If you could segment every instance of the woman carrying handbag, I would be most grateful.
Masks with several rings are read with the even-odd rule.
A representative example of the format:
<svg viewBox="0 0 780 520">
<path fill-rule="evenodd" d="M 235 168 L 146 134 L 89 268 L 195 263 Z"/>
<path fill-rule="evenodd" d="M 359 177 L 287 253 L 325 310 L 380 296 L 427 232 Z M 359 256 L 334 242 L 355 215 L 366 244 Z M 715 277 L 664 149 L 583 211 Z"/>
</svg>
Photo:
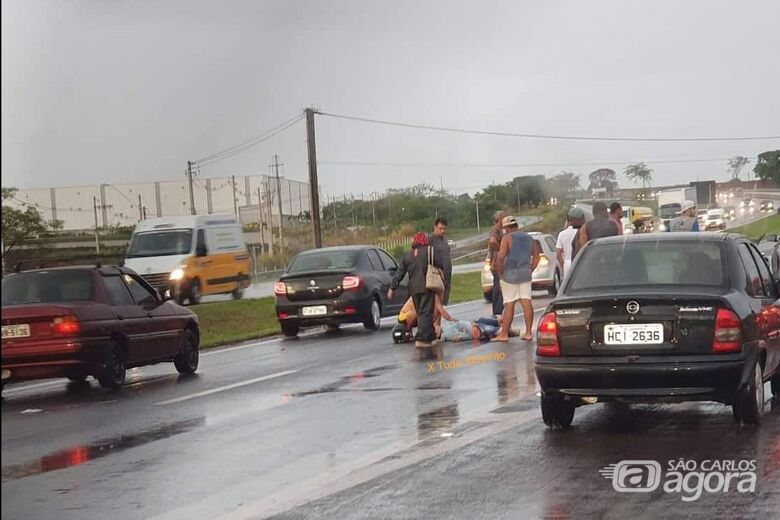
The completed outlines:
<svg viewBox="0 0 780 520">
<path fill-rule="evenodd" d="M 387 297 L 391 300 L 393 292 L 408 273 L 409 277 L 408 287 L 417 313 L 417 323 L 416 346 L 422 348 L 431 347 L 435 337 L 433 322 L 435 298 L 436 292 L 443 292 L 444 288 L 443 278 L 440 271 L 443 267 L 441 260 L 437 259 L 425 233 L 419 232 L 413 236 L 411 251 L 407 252 L 404 256 L 398 270 L 394 276 Z"/>
</svg>

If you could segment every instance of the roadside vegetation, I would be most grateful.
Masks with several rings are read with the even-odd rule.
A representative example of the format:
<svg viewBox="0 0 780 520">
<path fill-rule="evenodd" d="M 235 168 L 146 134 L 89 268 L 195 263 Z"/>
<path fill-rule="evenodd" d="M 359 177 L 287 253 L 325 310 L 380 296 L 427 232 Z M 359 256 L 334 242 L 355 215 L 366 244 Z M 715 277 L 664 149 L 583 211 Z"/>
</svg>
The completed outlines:
<svg viewBox="0 0 780 520">
<path fill-rule="evenodd" d="M 746 225 L 734 228 L 728 229 L 727 232 L 740 234 L 744 235 L 753 240 L 759 239 L 762 235 L 771 234 L 780 234 L 780 215 L 775 214 L 758 220 Z"/>
<path fill-rule="evenodd" d="M 265 298 L 209 303 L 192 306 L 189 308 L 198 315 L 200 321 L 201 339 L 201 348 L 208 348 L 272 336 L 280 334 L 280 328 L 276 317 L 273 297 L 263 297 Z M 460 273 L 453 275 L 453 283 L 450 300 L 451 304 L 481 299 L 480 272 L 472 273 Z M 384 331 L 380 333 L 387 333 L 389 338 L 389 332 Z"/>
</svg>

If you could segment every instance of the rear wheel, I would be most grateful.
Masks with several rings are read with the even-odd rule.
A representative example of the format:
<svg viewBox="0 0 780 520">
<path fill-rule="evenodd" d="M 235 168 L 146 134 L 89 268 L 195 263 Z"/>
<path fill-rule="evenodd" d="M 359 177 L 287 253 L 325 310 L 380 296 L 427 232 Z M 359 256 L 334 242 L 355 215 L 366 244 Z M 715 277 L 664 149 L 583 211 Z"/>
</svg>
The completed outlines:
<svg viewBox="0 0 780 520">
<path fill-rule="evenodd" d="M 125 382 L 126 371 L 124 363 L 122 350 L 118 343 L 114 341 L 110 341 L 106 351 L 103 365 L 98 380 L 101 386 L 108 389 L 119 389 Z"/>
<path fill-rule="evenodd" d="M 174 364 L 178 372 L 182 374 L 193 374 L 197 369 L 199 361 L 199 349 L 197 337 L 191 330 L 187 329 L 184 334 L 179 352 L 174 358 Z"/>
<path fill-rule="evenodd" d="M 379 329 L 381 324 L 381 311 L 378 299 L 374 297 L 371 302 L 371 306 L 368 314 L 365 318 L 363 324 L 366 329 L 375 331 Z"/>
<path fill-rule="evenodd" d="M 188 300 L 191 305 L 196 305 L 200 303 L 201 297 L 201 292 L 198 279 L 193 279 L 190 284 L 189 291 Z"/>
<path fill-rule="evenodd" d="M 736 395 L 732 407 L 734 416 L 736 420 L 749 424 L 756 424 L 760 423 L 760 419 L 764 412 L 764 395 L 763 372 L 760 362 L 757 359 L 753 372 L 753 376 L 747 387 Z"/>
<path fill-rule="evenodd" d="M 244 290 L 239 282 L 236 287 L 231 293 L 231 295 L 234 300 L 238 300 L 242 299 L 244 294 Z"/>
<path fill-rule="evenodd" d="M 561 395 L 543 395 L 541 398 L 541 406 L 543 421 L 549 427 L 569 428 L 573 419 L 575 408 L 571 401 L 564 399 Z"/>
<path fill-rule="evenodd" d="M 290 337 L 294 337 L 298 335 L 300 329 L 300 325 L 296 322 L 286 321 L 281 321 L 280 324 L 284 336 Z"/>
</svg>

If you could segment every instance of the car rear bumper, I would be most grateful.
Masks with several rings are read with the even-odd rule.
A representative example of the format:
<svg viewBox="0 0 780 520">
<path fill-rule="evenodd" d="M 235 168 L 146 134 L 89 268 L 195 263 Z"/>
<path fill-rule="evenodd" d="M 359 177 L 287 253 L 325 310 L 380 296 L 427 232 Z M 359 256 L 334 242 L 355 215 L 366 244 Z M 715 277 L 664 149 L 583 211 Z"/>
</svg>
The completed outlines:
<svg viewBox="0 0 780 520">
<path fill-rule="evenodd" d="M 539 358 L 535 359 L 535 372 L 544 393 L 555 393 L 583 397 L 597 397 L 601 400 L 654 401 L 670 401 L 709 400 L 729 402 L 737 392 L 749 383 L 756 356 L 756 349 L 746 349 L 743 353 L 735 355 L 725 355 L 720 359 L 713 359 L 714 356 L 694 356 L 673 360 L 659 360 L 651 362 L 599 361 L 592 358 L 575 358 L 571 359 Z"/>
<path fill-rule="evenodd" d="M 277 317 L 281 321 L 289 321 L 296 322 L 302 326 L 309 326 L 340 323 L 358 323 L 363 321 L 370 313 L 372 298 L 370 294 L 350 293 L 345 292 L 337 299 L 327 299 L 292 302 L 285 298 L 277 297 L 276 308 Z M 325 315 L 309 316 L 303 316 L 303 307 L 325 306 L 327 311 Z"/>
<path fill-rule="evenodd" d="M 96 373 L 102 364 L 105 341 L 86 342 L 82 340 L 67 341 L 63 340 L 37 342 L 9 347 L 3 345 L 2 358 L 2 364 L 3 382 L 9 382 Z"/>
</svg>

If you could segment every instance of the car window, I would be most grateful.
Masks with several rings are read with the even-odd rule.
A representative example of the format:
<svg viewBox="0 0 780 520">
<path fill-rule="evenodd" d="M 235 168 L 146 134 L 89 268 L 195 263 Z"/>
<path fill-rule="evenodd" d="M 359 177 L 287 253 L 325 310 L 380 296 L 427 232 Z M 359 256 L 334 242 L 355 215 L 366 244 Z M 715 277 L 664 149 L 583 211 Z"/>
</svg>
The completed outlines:
<svg viewBox="0 0 780 520">
<path fill-rule="evenodd" d="M 377 250 L 377 251 L 384 267 L 386 271 L 387 270 L 398 267 L 396 261 L 388 254 L 382 250 Z"/>
<path fill-rule="evenodd" d="M 582 257 L 573 272 L 568 290 L 573 292 L 598 288 L 617 288 L 629 286 L 680 285 L 724 286 L 725 282 L 721 246 L 714 242 L 696 242 L 661 241 L 641 243 L 634 242 L 602 244 L 594 243 L 580 253 Z"/>
<path fill-rule="evenodd" d="M 760 275 L 764 288 L 764 294 L 775 299 L 778 297 L 775 283 L 772 275 L 767 263 L 761 254 L 757 251 L 755 246 L 751 245 L 749 246 L 751 253 L 752 253 Z"/>
<path fill-rule="evenodd" d="M 203 229 L 199 229 L 197 232 L 197 239 L 196 250 L 205 249 L 207 250 L 206 242 L 205 233 Z"/>
<path fill-rule="evenodd" d="M 131 275 L 125 274 L 123 278 L 129 289 L 137 305 L 142 306 L 147 306 L 154 305 L 157 301 L 156 295 L 151 291 L 136 277 Z"/>
<path fill-rule="evenodd" d="M 297 273 L 309 271 L 352 269 L 357 266 L 359 255 L 357 251 L 331 250 L 319 250 L 299 255 L 292 261 L 287 271 L 289 273 Z"/>
<path fill-rule="evenodd" d="M 764 296 L 764 292 L 763 285 L 760 274 L 749 248 L 748 244 L 744 243 L 740 243 L 738 248 L 740 257 L 747 274 L 747 284 L 745 288 L 749 295 L 759 297 Z"/>
<path fill-rule="evenodd" d="M 374 271 L 383 271 L 385 270 L 382 265 L 381 261 L 375 250 L 367 250 L 368 259 Z"/>
<path fill-rule="evenodd" d="M 104 284 L 107 290 L 111 304 L 115 306 L 134 305 L 134 301 L 127 286 L 120 276 L 116 275 L 117 276 L 104 276 L 103 278 Z"/>
<path fill-rule="evenodd" d="M 40 303 L 89 301 L 93 299 L 93 275 L 89 270 L 68 270 L 34 271 L 5 276 L 2 281 L 2 306 Z"/>
</svg>

